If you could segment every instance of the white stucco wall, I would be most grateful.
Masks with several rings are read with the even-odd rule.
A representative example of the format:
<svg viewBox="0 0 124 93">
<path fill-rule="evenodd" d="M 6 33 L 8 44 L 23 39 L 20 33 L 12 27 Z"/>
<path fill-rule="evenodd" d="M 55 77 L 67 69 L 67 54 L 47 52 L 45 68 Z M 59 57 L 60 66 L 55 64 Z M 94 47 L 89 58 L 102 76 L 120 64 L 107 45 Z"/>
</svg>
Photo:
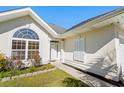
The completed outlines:
<svg viewBox="0 0 124 93">
<path fill-rule="evenodd" d="M 12 47 L 11 43 L 13 34 L 18 30 L 24 28 L 29 28 L 33 30 L 39 35 L 40 47 L 40 56 L 41 56 L 44 63 L 45 63 L 49 60 L 50 54 L 50 44 L 51 36 L 38 24 L 30 17 L 29 16 L 25 16 L 23 17 L 14 19 L 9 21 L 3 22 L 0 23 L 0 50 L 4 53 L 9 57 L 11 56 L 11 45 Z"/>
<path fill-rule="evenodd" d="M 107 27 L 100 28 L 96 30 L 84 33 L 84 34 L 82 33 L 85 38 L 85 61 L 86 63 L 92 59 L 93 58 L 95 58 L 99 56 L 105 56 L 106 53 L 114 49 L 115 49 L 115 45 L 113 44 L 115 44 L 114 39 L 115 35 L 114 34 L 114 28 L 111 26 L 105 26 Z M 76 40 L 78 36 L 82 34 L 77 35 L 79 34 L 75 35 L 76 36 L 66 38 L 64 44 L 65 42 L 65 49 L 64 47 L 65 51 L 64 49 L 65 53 L 65 59 L 69 60 L 73 60 L 73 54 L 75 43 L 75 38 Z"/>
<path fill-rule="evenodd" d="M 115 34 L 114 36 L 115 32 L 114 34 L 114 28 L 111 24 L 110 26 L 108 26 L 101 28 L 95 30 L 90 32 L 87 32 L 85 35 L 86 39 L 85 37 L 85 55 L 86 53 L 85 57 L 85 61 L 86 63 L 90 61 L 95 58 L 105 57 L 106 55 L 106 54 L 115 49 L 115 44 L 114 40 Z"/>
<path fill-rule="evenodd" d="M 73 59 L 74 53 L 73 55 L 74 51 L 75 41 L 76 36 L 72 37 L 70 37 L 65 39 L 64 44 L 64 59 L 66 60 L 73 61 Z"/>
<path fill-rule="evenodd" d="M 88 32 L 82 33 L 85 39 L 84 45 L 85 44 L 84 62 L 81 63 L 89 68 L 85 68 L 85 70 L 98 74 L 102 76 L 107 77 L 108 74 L 114 76 L 111 78 L 116 78 L 117 71 L 116 56 L 115 40 L 115 36 L 114 27 L 113 25 L 109 25 L 107 26 L 93 30 Z M 75 61 L 73 59 L 74 43 L 75 40 L 78 35 L 76 36 L 70 37 L 65 39 L 65 60 Z M 114 72 L 115 74 L 113 75 L 112 73 Z M 83 67 L 82 69 L 84 69 Z"/>
<path fill-rule="evenodd" d="M 111 25 L 101 28 L 98 29 L 90 32 L 86 33 L 86 38 L 85 42 L 86 46 L 85 51 L 85 63 L 83 63 L 90 66 L 90 68 L 86 70 L 90 71 L 94 71 L 92 70 L 96 71 L 93 73 L 95 73 L 99 72 L 97 73 L 105 76 L 106 77 L 109 73 L 111 76 L 111 72 L 113 72 L 117 74 L 117 65 L 116 54 L 115 41 L 115 37 L 114 26 L 112 25 Z"/>
</svg>

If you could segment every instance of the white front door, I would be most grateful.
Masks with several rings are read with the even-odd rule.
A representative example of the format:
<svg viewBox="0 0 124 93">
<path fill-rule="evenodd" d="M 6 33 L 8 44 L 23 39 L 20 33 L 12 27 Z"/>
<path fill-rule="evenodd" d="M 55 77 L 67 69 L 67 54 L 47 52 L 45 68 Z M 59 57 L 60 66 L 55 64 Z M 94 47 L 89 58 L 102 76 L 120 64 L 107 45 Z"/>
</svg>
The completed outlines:
<svg viewBox="0 0 124 93">
<path fill-rule="evenodd" d="M 56 60 L 58 57 L 58 43 L 56 43 L 52 42 L 51 45 L 51 55 L 50 56 L 51 60 Z"/>
</svg>

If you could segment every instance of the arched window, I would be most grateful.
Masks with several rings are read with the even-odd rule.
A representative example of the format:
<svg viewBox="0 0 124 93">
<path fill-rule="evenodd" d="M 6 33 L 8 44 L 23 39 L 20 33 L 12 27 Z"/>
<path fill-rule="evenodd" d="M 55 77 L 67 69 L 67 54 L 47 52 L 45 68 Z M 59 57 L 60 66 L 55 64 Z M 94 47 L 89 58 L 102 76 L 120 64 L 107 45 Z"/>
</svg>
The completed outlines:
<svg viewBox="0 0 124 93">
<path fill-rule="evenodd" d="M 13 36 L 12 45 L 12 52 L 11 57 L 15 59 L 22 60 L 33 59 L 37 54 L 38 52 L 39 54 L 39 38 L 37 34 L 37 33 L 30 29 L 21 29 L 17 31 L 16 31 Z"/>
<path fill-rule="evenodd" d="M 30 39 L 34 39 L 38 40 L 39 38 L 37 34 L 37 33 L 30 29 L 28 29 L 24 28 L 26 29 L 21 29 L 15 32 L 16 33 L 12 36 L 15 38 L 21 38 Z"/>
</svg>

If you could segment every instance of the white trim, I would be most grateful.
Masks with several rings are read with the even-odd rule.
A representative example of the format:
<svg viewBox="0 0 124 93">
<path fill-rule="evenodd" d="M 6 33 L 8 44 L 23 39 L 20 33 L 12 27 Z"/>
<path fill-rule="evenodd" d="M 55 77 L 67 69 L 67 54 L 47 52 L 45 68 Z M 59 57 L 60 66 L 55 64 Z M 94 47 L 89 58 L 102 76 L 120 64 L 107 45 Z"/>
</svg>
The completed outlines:
<svg viewBox="0 0 124 93">
<path fill-rule="evenodd" d="M 116 10 L 117 11 L 111 12 L 95 19 L 93 19 L 93 20 L 81 25 L 74 28 L 62 34 L 61 37 L 62 39 L 62 37 L 65 38 L 72 35 L 79 33 L 83 33 L 87 31 L 93 31 L 91 30 L 93 26 L 99 24 L 99 23 L 105 25 L 105 23 L 108 25 L 108 24 L 115 23 L 117 21 L 119 21 L 115 18 L 113 17 L 115 17 L 120 14 L 124 13 L 124 9 L 124 8 L 120 8 Z M 112 19 L 111 22 L 109 22 L 106 20 L 111 19 L 109 18 L 114 18 Z M 119 11 L 122 10 L 123 10 L 123 11 Z M 107 22 L 103 22 L 105 21 Z"/>
<path fill-rule="evenodd" d="M 26 47 L 25 56 L 25 60 L 28 60 L 28 40 L 26 40 Z"/>
<path fill-rule="evenodd" d="M 9 51 L 10 49 L 9 53 L 9 57 L 13 56 L 12 55 L 12 42 L 13 38 L 11 36 L 10 43 Z"/>
<path fill-rule="evenodd" d="M 48 31 L 53 37 L 58 38 L 65 38 L 74 34 L 82 32 L 86 32 L 83 30 L 89 31 L 92 27 L 93 26 L 100 23 L 103 24 L 102 22 L 104 22 L 104 25 L 105 23 L 104 21 L 106 20 L 106 23 L 111 24 L 109 23 L 113 23 L 117 21 L 117 20 L 116 18 L 112 20 L 111 21 L 111 22 L 107 22 L 107 19 L 113 18 L 118 15 L 124 13 L 124 8 L 120 8 L 115 11 L 109 13 L 95 19 L 93 19 L 93 20 L 81 25 L 74 28 L 70 30 L 69 31 L 62 34 L 58 34 L 44 21 L 30 8 L 21 8 L 23 9 L 19 9 L 5 12 L 0 13 L 0 22 L 8 20 L 15 18 L 16 18 L 28 15 L 30 16 L 38 23 Z"/>
<path fill-rule="evenodd" d="M 115 49 L 116 53 L 115 51 L 116 55 L 116 60 L 118 69 L 117 76 L 118 74 L 118 79 L 121 80 L 122 71 L 121 67 L 120 54 L 120 42 L 118 33 L 115 25 L 114 26 L 115 41 Z"/>
<path fill-rule="evenodd" d="M 58 46 L 59 42 L 50 42 L 50 60 L 59 60 L 58 55 L 59 50 L 58 52 Z M 52 45 L 55 45 L 56 47 L 56 58 L 53 59 L 52 56 Z"/>
<path fill-rule="evenodd" d="M 1 22 L 13 19 L 14 18 L 16 18 L 28 15 L 30 16 L 38 23 L 50 33 L 53 37 L 57 37 L 57 33 L 44 21 L 30 8 L 21 8 L 23 9 L 19 9 L 5 12 L 0 13 L 0 22 Z"/>
<path fill-rule="evenodd" d="M 30 17 L 34 18 L 41 26 L 46 27 L 46 30 L 51 34 L 56 37 L 57 35 L 57 33 L 44 21 L 34 12 L 30 7 L 29 10 L 32 11 L 28 13 L 32 16 Z"/>
<path fill-rule="evenodd" d="M 19 38 L 14 38 L 13 36 L 12 40 L 23 40 L 27 41 L 25 40 L 32 41 L 38 41 L 40 40 L 31 39 Z"/>
<path fill-rule="evenodd" d="M 12 40 L 24 40 L 26 42 L 25 55 L 25 60 L 23 61 L 27 61 L 28 57 L 28 42 L 30 41 L 34 41 L 39 42 L 39 47 L 40 45 L 40 40 L 29 39 L 17 38 L 12 38 L 11 43 L 11 47 L 10 51 L 11 55 L 9 56 L 12 56 L 12 50 L 15 50 L 13 49 L 12 48 Z M 39 49 L 40 51 L 40 46 Z"/>
</svg>

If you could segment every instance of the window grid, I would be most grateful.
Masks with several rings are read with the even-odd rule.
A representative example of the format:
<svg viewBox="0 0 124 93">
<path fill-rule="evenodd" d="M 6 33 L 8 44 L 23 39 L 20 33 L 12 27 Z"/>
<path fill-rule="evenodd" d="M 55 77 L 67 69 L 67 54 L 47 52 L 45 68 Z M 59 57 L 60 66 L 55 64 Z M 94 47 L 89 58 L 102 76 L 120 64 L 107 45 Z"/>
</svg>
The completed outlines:
<svg viewBox="0 0 124 93">
<path fill-rule="evenodd" d="M 37 54 L 38 52 L 39 54 L 39 42 L 33 41 L 29 41 L 28 44 L 28 59 L 33 59 Z"/>
<path fill-rule="evenodd" d="M 26 42 L 22 40 L 13 40 L 12 43 L 12 58 L 15 59 L 25 59 L 25 52 L 26 46 Z"/>
<path fill-rule="evenodd" d="M 16 38 L 20 38 L 33 39 L 38 40 L 40 38 L 38 36 L 33 30 L 29 29 L 23 29 L 19 30 L 16 32 L 14 32 L 16 33 L 12 36 Z"/>
<path fill-rule="evenodd" d="M 33 59 L 37 54 L 38 52 L 39 54 L 39 37 L 38 36 L 33 30 L 29 29 L 22 29 L 20 30 L 19 30 L 16 32 L 15 33 L 13 36 L 14 40 L 12 40 L 12 52 L 11 57 L 16 60 L 16 59 L 19 60 L 25 60 L 26 58 L 31 59 Z M 27 47 L 25 46 L 28 45 Z"/>
</svg>

